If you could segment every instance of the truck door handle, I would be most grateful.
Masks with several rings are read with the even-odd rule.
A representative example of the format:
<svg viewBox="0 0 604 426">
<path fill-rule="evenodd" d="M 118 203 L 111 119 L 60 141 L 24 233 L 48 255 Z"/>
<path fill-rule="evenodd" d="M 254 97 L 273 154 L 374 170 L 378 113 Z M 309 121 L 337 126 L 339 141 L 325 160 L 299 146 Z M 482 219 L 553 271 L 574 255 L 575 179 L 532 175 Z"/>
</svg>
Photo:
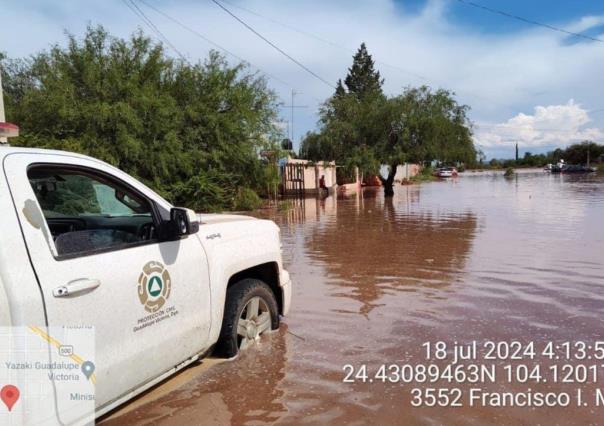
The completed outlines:
<svg viewBox="0 0 604 426">
<path fill-rule="evenodd" d="M 71 281 L 65 285 L 53 289 L 53 297 L 64 297 L 73 295 L 78 293 L 87 292 L 92 290 L 101 285 L 100 280 L 96 279 L 89 279 L 86 278 L 82 279 L 78 279 Z"/>
</svg>

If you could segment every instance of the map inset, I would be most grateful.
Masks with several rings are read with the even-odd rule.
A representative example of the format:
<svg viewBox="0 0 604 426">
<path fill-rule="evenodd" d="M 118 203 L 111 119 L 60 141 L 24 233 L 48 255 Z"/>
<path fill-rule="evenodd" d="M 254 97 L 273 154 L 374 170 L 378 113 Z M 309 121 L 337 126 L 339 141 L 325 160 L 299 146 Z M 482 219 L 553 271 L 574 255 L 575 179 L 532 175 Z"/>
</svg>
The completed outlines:
<svg viewBox="0 0 604 426">
<path fill-rule="evenodd" d="M 95 354 L 95 336 L 93 327 L 81 326 L 20 326 L 16 327 L 0 327 L 0 425 L 30 425 L 81 424 L 94 423 L 96 375 Z"/>
</svg>

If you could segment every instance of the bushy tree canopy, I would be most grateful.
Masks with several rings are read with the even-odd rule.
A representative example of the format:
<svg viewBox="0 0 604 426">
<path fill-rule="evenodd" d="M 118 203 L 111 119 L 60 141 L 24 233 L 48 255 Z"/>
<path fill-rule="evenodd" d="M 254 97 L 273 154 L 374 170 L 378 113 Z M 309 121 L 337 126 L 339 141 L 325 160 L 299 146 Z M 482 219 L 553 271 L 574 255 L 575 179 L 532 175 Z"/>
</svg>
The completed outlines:
<svg viewBox="0 0 604 426">
<path fill-rule="evenodd" d="M 139 32 L 125 40 L 112 37 L 101 27 L 89 28 L 82 41 L 70 34 L 66 48 L 56 45 L 49 50 L 27 59 L 1 61 L 6 102 L 7 119 L 19 125 L 21 135 L 10 142 L 16 145 L 61 149 L 84 153 L 104 160 L 141 179 L 173 202 L 200 210 L 212 210 L 233 207 L 238 187 L 263 188 L 263 166 L 258 155 L 259 150 L 281 139 L 274 124 L 277 112 L 275 94 L 267 88 L 265 79 L 249 72 L 245 64 L 229 65 L 218 52 L 212 52 L 203 63 L 192 64 L 167 58 L 164 48 Z"/>
<path fill-rule="evenodd" d="M 570 145 L 566 149 L 554 151 L 552 155 L 554 161 L 558 161 L 563 158 L 568 164 L 585 164 L 589 161 L 593 163 L 597 161 L 604 156 L 604 146 L 590 141 L 583 141 L 583 142 Z"/>
</svg>

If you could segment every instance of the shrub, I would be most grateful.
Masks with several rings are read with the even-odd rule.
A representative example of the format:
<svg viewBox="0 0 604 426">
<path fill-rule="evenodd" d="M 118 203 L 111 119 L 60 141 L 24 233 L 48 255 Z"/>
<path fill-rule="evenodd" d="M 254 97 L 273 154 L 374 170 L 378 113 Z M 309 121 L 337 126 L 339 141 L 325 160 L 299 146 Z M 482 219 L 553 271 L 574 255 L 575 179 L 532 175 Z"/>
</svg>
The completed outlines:
<svg viewBox="0 0 604 426">
<path fill-rule="evenodd" d="M 197 211 L 208 212 L 217 212 L 225 209 L 229 207 L 230 203 L 227 190 L 222 182 L 214 176 L 204 173 L 199 174 L 173 186 L 172 190 L 165 194 L 166 198 L 173 203 L 177 204 L 181 203 Z"/>
<path fill-rule="evenodd" d="M 193 63 L 170 58 L 162 46 L 138 31 L 126 40 L 112 37 L 101 27 L 89 27 L 83 38 L 68 36 L 67 43 L 56 44 L 49 50 L 23 60 L 8 60 L 0 51 L 0 65 L 4 87 L 7 119 L 20 125 L 20 136 L 11 141 L 14 145 L 68 150 L 93 156 L 117 167 L 148 185 L 175 204 L 203 211 L 231 209 L 238 188 L 243 186 L 274 193 L 274 173 L 265 175 L 259 151 L 276 152 L 276 143 L 281 140 L 281 132 L 275 124 L 279 112 L 277 95 L 269 88 L 266 80 L 243 63 L 231 63 L 213 50 L 204 61 Z"/>
<path fill-rule="evenodd" d="M 242 211 L 246 211 L 253 210 L 258 208 L 262 206 L 262 201 L 256 192 L 249 188 L 242 187 L 237 190 L 235 197 L 233 206 L 235 210 Z"/>
</svg>

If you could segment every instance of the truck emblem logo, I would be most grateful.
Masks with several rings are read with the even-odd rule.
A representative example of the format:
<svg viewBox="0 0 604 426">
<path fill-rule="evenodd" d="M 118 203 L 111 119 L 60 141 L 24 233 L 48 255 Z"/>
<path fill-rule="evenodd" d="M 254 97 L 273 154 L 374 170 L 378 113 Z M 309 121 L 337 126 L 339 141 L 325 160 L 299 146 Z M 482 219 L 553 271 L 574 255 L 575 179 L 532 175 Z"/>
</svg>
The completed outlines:
<svg viewBox="0 0 604 426">
<path fill-rule="evenodd" d="M 171 278 L 169 272 L 161 262 L 154 261 L 150 261 L 143 267 L 143 271 L 140 275 L 138 281 L 138 294 L 140 302 L 148 312 L 153 313 L 161 309 L 169 297 L 171 288 Z"/>
</svg>

